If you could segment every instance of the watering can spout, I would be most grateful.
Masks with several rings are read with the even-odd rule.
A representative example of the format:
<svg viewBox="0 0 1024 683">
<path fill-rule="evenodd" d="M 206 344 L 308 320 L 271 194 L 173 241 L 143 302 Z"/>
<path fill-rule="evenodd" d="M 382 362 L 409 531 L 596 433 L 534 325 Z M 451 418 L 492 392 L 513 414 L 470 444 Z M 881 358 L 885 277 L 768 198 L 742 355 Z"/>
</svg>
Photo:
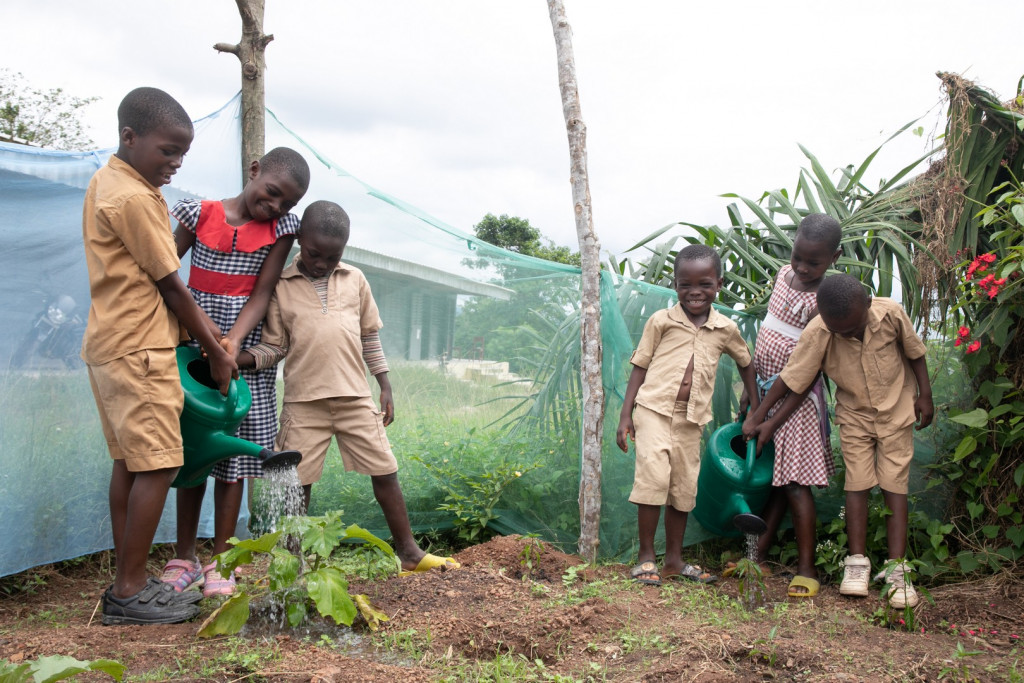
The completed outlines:
<svg viewBox="0 0 1024 683">
<path fill-rule="evenodd" d="M 766 502 L 771 488 L 774 459 L 774 446 L 769 442 L 759 455 L 756 450 L 757 442 L 744 439 L 741 423 L 733 422 L 721 426 L 709 437 L 699 472 L 696 504 L 693 512 L 697 520 L 706 530 L 721 536 L 739 536 L 745 534 L 762 534 L 766 529 L 766 522 L 751 511 L 760 511 Z"/>
</svg>

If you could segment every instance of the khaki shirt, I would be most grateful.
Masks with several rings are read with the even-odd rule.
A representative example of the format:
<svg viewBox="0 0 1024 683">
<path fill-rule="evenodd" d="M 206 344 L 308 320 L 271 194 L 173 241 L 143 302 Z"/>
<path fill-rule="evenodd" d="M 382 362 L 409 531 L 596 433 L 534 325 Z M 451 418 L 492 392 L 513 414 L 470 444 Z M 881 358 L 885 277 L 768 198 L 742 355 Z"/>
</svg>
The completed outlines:
<svg viewBox="0 0 1024 683">
<path fill-rule="evenodd" d="M 694 360 L 694 369 L 686 416 L 688 421 L 703 425 L 713 420 L 711 401 L 720 357 L 724 353 L 730 355 L 741 368 L 751 363 L 750 351 L 734 322 L 712 308 L 707 321 L 699 329 L 694 326 L 678 303 L 670 309 L 656 311 L 647 321 L 640 341 L 630 360 L 633 365 L 647 369 L 646 377 L 637 394 L 636 403 L 663 415 L 671 416 L 677 395 L 691 356 Z"/>
<path fill-rule="evenodd" d="M 91 302 L 87 326 L 83 341 L 82 358 L 89 364 L 101 364 L 143 349 L 174 348 L 179 340 L 179 325 L 156 286 L 156 282 L 177 271 L 180 267 L 165 200 L 159 190 L 151 185 L 129 164 L 114 156 L 94 174 L 86 191 L 83 210 L 83 239 L 90 284 Z"/>
<path fill-rule="evenodd" d="M 298 255 L 291 265 L 285 268 L 270 301 L 262 335 L 262 342 L 288 349 L 284 366 L 285 402 L 308 401 L 333 397 L 363 397 L 371 395 L 362 356 L 362 336 L 379 330 L 383 325 L 368 282 L 360 269 L 340 262 L 328 279 L 327 305 L 323 306 L 313 284 L 297 269 Z"/>
<path fill-rule="evenodd" d="M 780 377 L 791 390 L 798 393 L 807 388 L 821 369 L 836 385 L 836 423 L 860 426 L 879 436 L 887 436 L 913 424 L 916 418 L 914 407 L 917 391 L 917 382 L 908 360 L 920 358 L 926 354 L 926 347 L 916 333 L 909 317 L 899 304 L 889 298 L 874 298 L 868 311 L 868 319 L 863 341 L 831 333 L 818 316 L 809 322 Z"/>
</svg>

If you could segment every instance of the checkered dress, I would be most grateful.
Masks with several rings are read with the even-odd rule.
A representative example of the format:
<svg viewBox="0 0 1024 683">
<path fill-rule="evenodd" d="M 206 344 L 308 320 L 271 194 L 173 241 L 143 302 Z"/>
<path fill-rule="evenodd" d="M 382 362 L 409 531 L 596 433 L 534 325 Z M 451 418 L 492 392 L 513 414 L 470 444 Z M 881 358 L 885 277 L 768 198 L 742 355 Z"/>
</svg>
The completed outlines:
<svg viewBox="0 0 1024 683">
<path fill-rule="evenodd" d="M 783 486 L 791 482 L 803 485 L 827 486 L 829 477 L 835 473 L 828 433 L 828 425 L 822 381 L 820 376 L 808 396 L 774 435 L 775 453 L 773 486 Z M 816 293 L 795 291 L 786 282 L 786 277 L 793 269 L 787 264 L 779 271 L 769 303 L 769 312 L 782 321 L 801 329 L 807 326 L 811 312 L 816 305 Z M 798 341 L 776 331 L 762 327 L 757 336 L 754 358 L 755 370 L 760 381 L 773 377 L 783 369 Z M 813 399 L 812 394 L 818 394 L 820 410 Z M 772 415 L 781 405 L 781 401 L 768 412 Z"/>
<path fill-rule="evenodd" d="M 240 373 L 247 383 L 252 393 L 252 408 L 237 430 L 236 436 L 269 448 L 273 447 L 277 428 L 276 367 L 263 370 L 240 369 Z M 193 266 L 217 273 L 257 276 L 272 246 L 268 245 L 251 252 L 243 252 L 236 249 L 237 236 L 236 232 L 231 252 L 218 251 L 196 239 L 192 249 L 191 262 Z M 213 294 L 195 289 L 190 285 L 189 290 L 198 304 L 225 333 L 233 326 L 248 297 Z M 236 456 L 219 462 L 211 473 L 216 479 L 227 482 L 263 476 L 260 460 L 247 456 Z M 171 214 L 182 225 L 195 233 L 200 218 L 201 202 L 197 200 L 181 200 L 174 205 Z M 275 238 L 297 234 L 300 220 L 290 213 L 276 221 Z M 244 339 L 240 347 L 247 348 L 261 342 L 262 321 Z M 236 231 L 245 230 L 245 226 L 239 226 Z"/>
</svg>

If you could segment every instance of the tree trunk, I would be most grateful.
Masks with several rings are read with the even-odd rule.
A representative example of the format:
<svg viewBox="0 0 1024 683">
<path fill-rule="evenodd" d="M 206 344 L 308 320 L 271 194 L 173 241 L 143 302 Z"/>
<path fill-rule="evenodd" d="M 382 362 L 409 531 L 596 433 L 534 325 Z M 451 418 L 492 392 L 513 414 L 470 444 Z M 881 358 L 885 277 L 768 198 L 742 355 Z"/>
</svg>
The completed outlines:
<svg viewBox="0 0 1024 683">
<path fill-rule="evenodd" d="M 581 344 L 581 373 L 583 400 L 581 459 L 581 474 L 579 496 L 581 528 L 577 551 L 588 561 L 594 562 L 598 551 L 601 500 L 602 430 L 604 403 L 602 379 L 602 348 L 600 322 L 600 244 L 593 227 L 586 158 L 586 128 L 581 115 L 570 30 L 562 0 L 548 0 L 549 12 L 555 38 L 560 88 L 570 151 L 571 184 L 582 269 Z"/>
<path fill-rule="evenodd" d="M 238 44 L 217 43 L 213 46 L 216 51 L 236 54 L 242 66 L 241 105 L 242 131 L 242 176 L 243 186 L 248 177 L 248 169 L 252 161 L 261 158 L 265 152 L 265 48 L 274 36 L 263 34 L 264 0 L 235 0 L 241 16 L 243 27 L 242 38 Z"/>
</svg>

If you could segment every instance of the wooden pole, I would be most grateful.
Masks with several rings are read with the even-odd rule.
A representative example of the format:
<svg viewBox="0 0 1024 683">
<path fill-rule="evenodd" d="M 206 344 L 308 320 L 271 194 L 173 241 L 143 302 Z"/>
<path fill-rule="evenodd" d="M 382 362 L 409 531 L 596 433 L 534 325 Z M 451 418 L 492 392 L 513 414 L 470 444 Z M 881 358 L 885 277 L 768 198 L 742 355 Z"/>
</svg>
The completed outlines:
<svg viewBox="0 0 1024 683">
<path fill-rule="evenodd" d="M 581 320 L 581 375 L 583 406 L 579 501 L 581 524 L 578 552 L 589 562 L 596 560 L 599 540 L 601 497 L 601 479 L 602 427 L 604 408 L 604 397 L 601 372 L 602 360 L 600 293 L 600 244 L 593 227 L 586 157 L 586 129 L 581 113 L 571 37 L 571 32 L 561 0 L 547 0 L 556 46 L 559 81 L 569 145 L 572 194 L 582 267 Z"/>
<path fill-rule="evenodd" d="M 213 46 L 216 51 L 235 54 L 241 63 L 242 69 L 241 100 L 242 135 L 242 176 L 243 186 L 248 177 L 248 170 L 251 162 L 262 157 L 265 152 L 265 88 L 264 75 L 266 67 L 265 56 L 265 47 L 275 37 L 263 34 L 264 0 L 235 0 L 243 25 L 242 38 L 238 44 L 218 43 Z"/>
</svg>

